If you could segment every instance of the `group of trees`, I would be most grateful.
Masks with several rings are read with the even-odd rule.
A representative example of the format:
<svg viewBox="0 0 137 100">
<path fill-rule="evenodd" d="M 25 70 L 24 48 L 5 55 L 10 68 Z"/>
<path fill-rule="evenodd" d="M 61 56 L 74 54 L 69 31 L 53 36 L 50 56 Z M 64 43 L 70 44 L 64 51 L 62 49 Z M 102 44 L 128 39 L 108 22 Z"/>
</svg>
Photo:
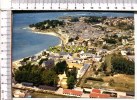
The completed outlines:
<svg viewBox="0 0 137 100">
<path fill-rule="evenodd" d="M 61 61 L 63 62 L 59 62 L 57 63 L 55 68 L 54 69 L 57 74 L 63 74 L 68 65 L 67 65 L 66 61 Z"/>
<path fill-rule="evenodd" d="M 103 16 L 104 17 L 92 16 L 90 17 L 89 18 L 84 20 L 85 23 L 99 23 L 104 21 L 104 19 L 105 21 L 107 17 Z"/>
<path fill-rule="evenodd" d="M 115 55 L 111 57 L 112 71 L 114 73 L 118 73 L 125 74 L 134 75 L 135 71 L 135 65 L 133 61 L 128 60 L 128 59 L 123 57 L 120 55 Z"/>
<path fill-rule="evenodd" d="M 100 67 L 98 71 L 102 72 L 103 71 L 106 76 L 112 75 L 113 76 L 115 74 L 119 74 L 117 73 L 121 74 L 134 75 L 135 71 L 135 66 L 134 61 L 131 61 L 121 55 L 117 54 L 113 54 L 109 59 L 107 58 L 109 60 L 105 60 Z"/>
<path fill-rule="evenodd" d="M 134 25 L 132 24 L 130 24 L 126 22 L 119 22 L 116 27 L 120 28 L 119 29 L 129 30 L 131 30 L 129 29 L 134 30 Z"/>
<path fill-rule="evenodd" d="M 74 66 L 70 71 L 68 68 L 65 70 L 67 78 L 68 76 L 67 83 L 69 89 L 73 89 L 77 80 L 77 70 Z"/>
<path fill-rule="evenodd" d="M 33 65 L 30 63 L 26 64 L 25 66 L 19 67 L 19 69 L 15 71 L 15 80 L 20 83 L 22 82 L 26 82 L 33 83 L 35 87 L 36 86 L 42 85 L 44 84 L 50 86 L 57 86 L 58 80 L 58 76 L 59 74 L 63 74 L 65 70 L 66 74 L 67 78 L 68 76 L 67 83 L 69 89 L 70 89 L 74 88 L 75 82 L 76 84 L 77 74 L 77 70 L 74 66 L 71 70 L 66 66 L 68 66 L 66 62 L 67 61 L 61 61 L 59 62 L 58 62 L 55 66 L 50 69 L 46 69 L 35 65 Z"/>
<path fill-rule="evenodd" d="M 47 70 L 44 69 L 46 68 L 42 68 L 34 65 L 28 64 L 27 65 L 20 67 L 15 73 L 15 80 L 20 83 L 23 82 L 29 82 L 34 84 L 34 86 L 38 86 L 42 84 L 45 84 L 51 86 L 55 86 L 57 85 L 58 77 L 56 73 L 53 69 Z"/>
<path fill-rule="evenodd" d="M 64 21 L 54 20 L 44 20 L 46 21 L 35 23 L 37 24 L 32 24 L 28 26 L 32 28 L 33 27 L 35 27 L 36 29 L 45 30 L 43 29 L 56 28 L 57 26 L 61 26 L 64 25 Z"/>
<path fill-rule="evenodd" d="M 105 38 L 104 41 L 105 39 L 106 43 L 115 44 L 117 43 L 116 39 L 112 38 Z"/>
<path fill-rule="evenodd" d="M 43 58 L 45 59 L 41 59 L 39 62 L 39 64 L 40 66 L 43 62 L 48 60 L 48 58 Z"/>
<path fill-rule="evenodd" d="M 76 38 L 71 38 L 67 41 L 69 42 L 73 42 L 74 40 L 78 40 L 79 38 L 79 36 L 74 37 Z"/>
<path fill-rule="evenodd" d="M 47 69 L 34 65 L 33 65 L 30 63 L 26 64 L 25 66 L 19 67 L 20 68 L 16 71 L 15 72 L 15 80 L 20 83 L 23 82 L 28 82 L 32 83 L 36 86 L 38 86 L 42 84 L 45 84 L 51 86 L 56 86 L 58 81 L 58 74 L 62 74 L 65 70 L 67 66 L 66 61 L 61 61 L 63 62 L 59 62 L 52 68 L 47 70 Z"/>
</svg>

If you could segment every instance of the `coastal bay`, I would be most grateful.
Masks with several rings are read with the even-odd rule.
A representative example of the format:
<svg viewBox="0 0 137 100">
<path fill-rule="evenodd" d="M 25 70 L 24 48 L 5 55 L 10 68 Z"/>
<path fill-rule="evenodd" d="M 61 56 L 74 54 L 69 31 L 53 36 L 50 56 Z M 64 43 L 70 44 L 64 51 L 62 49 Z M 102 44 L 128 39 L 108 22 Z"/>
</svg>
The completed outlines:
<svg viewBox="0 0 137 100">
<path fill-rule="evenodd" d="M 51 33 L 49 34 L 46 33 L 46 35 L 44 34 L 34 34 L 34 32 L 26 28 L 27 27 L 31 24 L 33 24 L 41 21 L 48 20 L 58 19 L 63 16 L 92 16 L 90 15 L 97 16 L 111 16 L 109 15 L 118 16 L 132 16 L 132 14 L 116 13 L 109 14 L 104 12 L 105 13 L 89 12 L 50 12 L 46 13 L 42 12 L 37 12 L 39 13 L 17 13 L 13 14 L 13 33 L 12 37 L 13 35 L 12 43 L 13 41 L 12 50 L 12 59 L 13 61 L 26 57 L 31 56 L 45 49 L 49 49 L 47 48 L 55 46 L 59 44 L 60 44 L 61 41 L 59 37 L 51 36 Z"/>
<path fill-rule="evenodd" d="M 134 22 L 134 18 L 127 15 L 118 17 L 110 17 L 114 14 L 108 15 L 104 15 L 106 14 L 101 12 L 102 16 L 93 16 L 97 13 L 92 13 L 84 12 L 82 15 L 76 12 L 73 16 L 69 16 L 73 13 L 69 12 L 67 16 L 66 13 L 62 12 L 63 15 L 60 15 L 60 11 L 53 19 L 44 18 L 37 23 L 35 16 L 24 20 L 30 21 L 31 19 L 31 23 L 30 22 L 20 27 L 20 22 L 17 22 L 18 26 L 12 31 L 16 32 L 12 34 L 16 37 L 14 37 L 13 41 L 21 39 L 18 42 L 14 43 L 13 50 L 17 46 L 20 54 L 24 56 L 18 60 L 13 61 L 13 74 L 15 74 L 13 77 L 13 86 L 21 89 L 26 88 L 26 90 L 44 91 L 45 93 L 49 90 L 53 93 L 57 94 L 66 95 L 66 91 L 69 90 L 70 94 L 67 93 L 67 95 L 74 95 L 77 97 L 84 97 L 85 93 L 89 93 L 92 93 L 93 89 L 100 89 L 100 91 L 103 91 L 101 95 L 106 95 L 108 99 L 109 97 L 118 98 L 122 91 L 123 96 L 127 96 L 126 91 L 134 92 Z M 31 93 L 32 97 L 37 97 L 36 95 L 44 97 L 47 95 L 45 94 L 34 93 L 34 96 Z M 15 51 L 13 52 L 13 59 L 15 59 L 14 56 L 15 55 L 19 57 Z M 115 96 L 111 94 L 110 90 L 113 90 L 115 92 Z M 132 82 L 127 84 L 127 79 L 131 81 Z M 92 98 L 91 94 L 85 96 Z M 30 52 L 26 51 L 25 50 L 31 50 L 31 56 Z M 82 88 L 86 88 L 89 90 L 87 91 Z M 75 94 L 76 91 L 80 94 Z M 25 55 L 21 52 L 24 51 Z M 22 45 L 16 45 L 21 43 Z M 38 51 L 35 54 L 34 51 Z M 107 92 L 109 94 L 104 94 Z M 32 20 L 34 18 L 33 23 Z M 19 31 L 22 30 L 22 32 Z M 79 88 L 79 90 L 76 89 Z M 126 79 L 126 80 L 121 79 Z"/>
</svg>

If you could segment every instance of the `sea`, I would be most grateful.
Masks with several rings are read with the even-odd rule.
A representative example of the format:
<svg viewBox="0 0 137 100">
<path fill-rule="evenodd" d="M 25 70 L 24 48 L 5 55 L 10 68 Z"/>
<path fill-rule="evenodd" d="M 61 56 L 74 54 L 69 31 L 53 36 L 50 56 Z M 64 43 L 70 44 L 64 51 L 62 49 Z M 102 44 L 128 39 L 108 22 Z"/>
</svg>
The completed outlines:
<svg viewBox="0 0 137 100">
<path fill-rule="evenodd" d="M 13 61 L 24 58 L 25 57 L 31 56 L 41 51 L 57 45 L 59 44 L 61 40 L 57 37 L 49 35 L 39 34 L 34 33 L 26 27 L 29 27 L 30 24 L 32 24 L 46 20 L 48 20 L 59 19 L 60 17 L 67 16 L 100 16 L 117 17 L 133 17 L 134 15 L 134 13 L 128 12 L 122 12 L 124 13 L 118 12 L 79 12 L 81 11 L 77 12 L 42 12 L 39 11 L 35 12 L 13 12 L 12 23 L 12 59 Z"/>
</svg>

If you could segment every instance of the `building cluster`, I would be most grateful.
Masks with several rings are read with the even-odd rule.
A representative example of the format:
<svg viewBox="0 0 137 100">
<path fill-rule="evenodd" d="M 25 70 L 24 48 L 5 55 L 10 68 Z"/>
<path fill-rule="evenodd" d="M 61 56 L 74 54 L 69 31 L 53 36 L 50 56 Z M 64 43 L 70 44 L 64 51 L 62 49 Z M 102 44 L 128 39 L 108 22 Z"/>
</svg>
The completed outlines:
<svg viewBox="0 0 137 100">
<path fill-rule="evenodd" d="M 130 17 L 126 18 L 123 17 L 119 18 L 109 18 L 104 21 L 104 23 L 109 25 L 112 26 L 118 26 L 119 24 L 120 23 L 124 23 L 128 25 L 126 26 L 130 25 L 128 26 L 133 25 L 134 25 L 134 21 L 133 18 Z"/>
<path fill-rule="evenodd" d="M 79 97 L 83 97 L 86 96 L 85 97 L 89 98 L 124 98 L 122 97 L 129 98 L 133 98 L 134 93 L 123 92 L 108 90 L 98 89 L 92 88 L 94 89 L 84 88 L 82 89 L 78 89 L 80 90 L 75 89 L 71 90 L 72 89 L 63 89 L 63 94 L 66 95 Z M 87 95 L 85 96 L 85 93 Z"/>
</svg>

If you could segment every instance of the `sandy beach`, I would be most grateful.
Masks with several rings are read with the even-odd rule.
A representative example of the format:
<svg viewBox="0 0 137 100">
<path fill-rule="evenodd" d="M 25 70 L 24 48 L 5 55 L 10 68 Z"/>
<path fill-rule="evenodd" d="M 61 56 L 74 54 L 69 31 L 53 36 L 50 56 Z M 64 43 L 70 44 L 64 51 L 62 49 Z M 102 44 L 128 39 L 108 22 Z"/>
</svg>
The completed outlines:
<svg viewBox="0 0 137 100">
<path fill-rule="evenodd" d="M 58 32 L 52 32 L 54 31 L 49 32 L 36 30 L 37 29 L 28 27 L 28 29 L 30 29 L 33 33 L 40 34 L 44 34 L 53 36 L 58 37 L 62 40 L 61 41 L 59 45 L 57 46 L 63 45 L 61 44 L 66 44 L 68 42 L 68 38 L 62 35 L 62 33 Z"/>
</svg>

